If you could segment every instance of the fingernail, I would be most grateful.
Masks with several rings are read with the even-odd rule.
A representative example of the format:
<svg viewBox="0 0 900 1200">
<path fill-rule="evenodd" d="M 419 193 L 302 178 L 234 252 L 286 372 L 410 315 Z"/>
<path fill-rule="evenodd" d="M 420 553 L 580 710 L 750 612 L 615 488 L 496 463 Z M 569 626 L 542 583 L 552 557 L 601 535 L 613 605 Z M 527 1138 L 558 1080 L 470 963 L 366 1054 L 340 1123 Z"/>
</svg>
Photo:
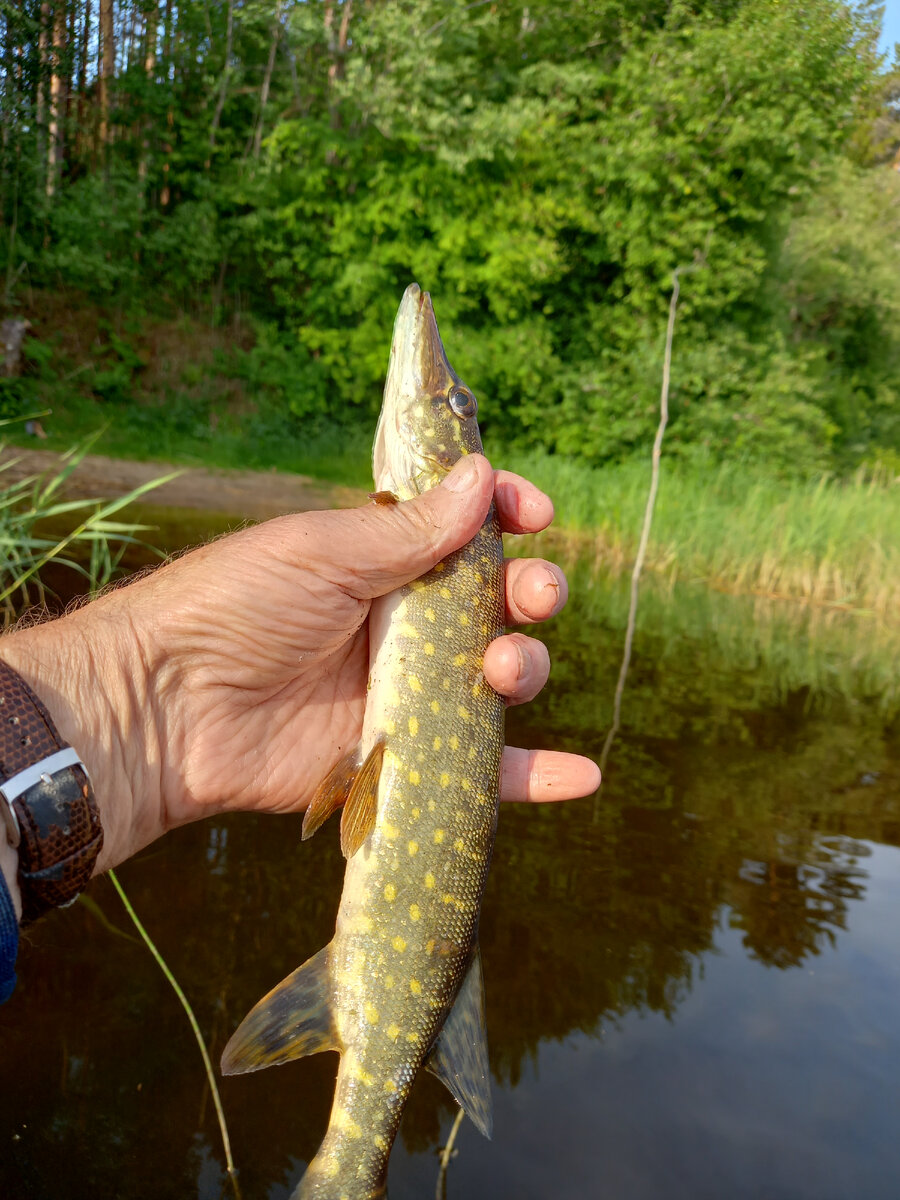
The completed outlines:
<svg viewBox="0 0 900 1200">
<path fill-rule="evenodd" d="M 517 680 L 521 683 L 531 671 L 531 657 L 522 646 L 516 641 L 517 663 Z"/>
<path fill-rule="evenodd" d="M 442 485 L 452 492 L 461 492 L 467 490 L 473 486 L 478 476 L 477 464 L 468 457 L 464 457 L 457 462 L 452 470 L 444 479 Z"/>
<path fill-rule="evenodd" d="M 553 590 L 553 600 L 548 616 L 554 616 L 561 608 L 565 598 L 561 593 L 560 582 L 554 573 L 546 569 L 543 573 L 544 577 L 537 587 L 538 592 L 542 593 L 549 588 Z"/>
</svg>

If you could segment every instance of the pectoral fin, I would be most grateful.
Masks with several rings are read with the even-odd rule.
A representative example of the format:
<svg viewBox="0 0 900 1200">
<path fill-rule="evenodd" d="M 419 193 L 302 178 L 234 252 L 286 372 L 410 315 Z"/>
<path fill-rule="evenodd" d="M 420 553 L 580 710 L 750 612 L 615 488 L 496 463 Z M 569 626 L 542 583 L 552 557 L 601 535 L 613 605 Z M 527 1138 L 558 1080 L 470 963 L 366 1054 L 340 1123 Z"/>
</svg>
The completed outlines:
<svg viewBox="0 0 900 1200">
<path fill-rule="evenodd" d="M 221 1057 L 221 1073 L 228 1075 L 251 1072 L 325 1050 L 340 1049 L 331 1014 L 329 976 L 328 945 L 287 977 L 255 1005 L 229 1040 Z"/>
<path fill-rule="evenodd" d="M 453 1007 L 425 1064 L 447 1087 L 484 1137 L 490 1138 L 492 1129 L 492 1107 L 484 1009 L 483 983 L 480 953 L 477 948 Z"/>
</svg>

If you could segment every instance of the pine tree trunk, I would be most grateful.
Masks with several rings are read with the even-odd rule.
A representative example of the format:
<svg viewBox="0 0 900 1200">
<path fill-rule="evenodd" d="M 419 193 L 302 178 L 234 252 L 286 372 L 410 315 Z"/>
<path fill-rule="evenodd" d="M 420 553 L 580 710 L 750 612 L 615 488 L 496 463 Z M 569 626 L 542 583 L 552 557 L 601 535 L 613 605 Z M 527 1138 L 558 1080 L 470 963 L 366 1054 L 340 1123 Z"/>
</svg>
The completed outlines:
<svg viewBox="0 0 900 1200">
<path fill-rule="evenodd" d="M 39 69 L 36 98 L 36 122 L 39 150 L 43 158 L 46 130 L 46 92 L 50 12 L 49 0 L 42 0 L 40 11 L 40 23 L 38 44 L 39 50 Z"/>
<path fill-rule="evenodd" d="M 144 0 L 143 44 L 142 48 L 144 71 L 149 82 L 153 80 L 156 63 L 156 44 L 158 28 L 158 11 L 154 0 Z M 138 166 L 138 179 L 142 185 L 147 177 L 149 153 L 148 122 L 146 117 L 142 117 L 142 135 Z"/>
<path fill-rule="evenodd" d="M 111 86 L 115 69 L 115 52 L 113 0 L 100 0 L 100 65 L 99 80 L 100 114 L 99 139 L 101 151 L 104 155 L 110 139 L 109 123 Z"/>
<path fill-rule="evenodd" d="M 60 174 L 63 152 L 63 115 L 65 104 L 65 89 L 62 68 L 66 46 L 66 19 L 65 0 L 56 0 L 53 24 L 53 37 L 48 63 L 50 70 L 50 91 L 47 158 L 46 195 L 52 197 L 57 187 Z"/>
</svg>

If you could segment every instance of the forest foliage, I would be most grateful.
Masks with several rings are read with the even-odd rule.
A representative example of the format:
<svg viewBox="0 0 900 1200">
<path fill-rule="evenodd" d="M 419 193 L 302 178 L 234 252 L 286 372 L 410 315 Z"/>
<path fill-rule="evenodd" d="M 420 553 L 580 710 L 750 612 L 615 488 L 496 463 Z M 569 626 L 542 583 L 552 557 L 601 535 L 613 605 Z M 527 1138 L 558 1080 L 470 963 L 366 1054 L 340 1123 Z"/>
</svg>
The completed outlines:
<svg viewBox="0 0 900 1200">
<path fill-rule="evenodd" d="M 880 9 L 833 0 L 544 0 L 469 3 L 447 0 L 1 0 L 0 256 L 7 310 L 14 311 L 25 287 L 52 289 L 124 309 L 206 311 L 225 324 L 236 309 L 253 317 L 256 345 L 241 351 L 241 367 L 260 399 L 305 420 L 367 424 L 379 405 L 388 334 L 399 297 L 411 278 L 430 290 L 456 367 L 477 388 L 489 436 L 598 465 L 643 452 L 653 437 L 666 313 L 674 268 L 695 268 L 684 277 L 671 398 L 670 451 L 694 460 L 755 462 L 781 473 L 841 472 L 875 460 L 895 467 L 900 449 L 900 272 L 900 175 L 886 165 L 899 144 L 898 81 L 877 52 Z M 139 360 L 114 345 L 107 392 L 124 403 Z"/>
</svg>

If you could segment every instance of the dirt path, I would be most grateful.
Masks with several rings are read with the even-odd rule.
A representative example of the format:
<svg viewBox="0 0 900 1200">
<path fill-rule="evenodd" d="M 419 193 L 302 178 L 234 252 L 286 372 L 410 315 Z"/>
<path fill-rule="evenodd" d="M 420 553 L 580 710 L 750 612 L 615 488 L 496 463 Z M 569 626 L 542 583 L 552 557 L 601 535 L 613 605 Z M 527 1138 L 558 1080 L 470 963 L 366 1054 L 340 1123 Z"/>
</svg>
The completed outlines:
<svg viewBox="0 0 900 1200">
<path fill-rule="evenodd" d="M 178 477 L 149 492 L 141 501 L 142 505 L 196 510 L 221 514 L 237 519 L 261 520 L 288 512 L 352 506 L 365 502 L 365 491 L 327 483 L 304 476 L 271 471 L 261 472 L 198 468 L 181 468 L 162 462 L 149 463 L 89 455 L 82 460 L 67 483 L 65 495 L 70 498 L 94 497 L 105 500 L 120 497 L 140 485 L 176 470 L 181 472 Z M 60 456 L 54 452 L 7 447 L 0 455 L 0 464 L 18 460 L 0 473 L 0 485 L 40 472 L 59 469 Z"/>
</svg>

